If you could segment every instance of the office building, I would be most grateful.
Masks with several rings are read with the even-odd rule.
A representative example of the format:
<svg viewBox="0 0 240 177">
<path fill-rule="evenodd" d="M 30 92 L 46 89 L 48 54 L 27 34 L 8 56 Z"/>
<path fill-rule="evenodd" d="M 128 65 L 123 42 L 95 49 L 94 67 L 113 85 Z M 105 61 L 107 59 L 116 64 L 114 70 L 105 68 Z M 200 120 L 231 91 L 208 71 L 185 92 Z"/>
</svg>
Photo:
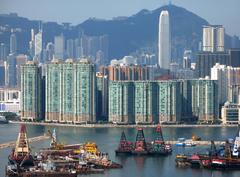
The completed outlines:
<svg viewBox="0 0 240 177">
<path fill-rule="evenodd" d="M 17 50 L 17 40 L 16 33 L 15 35 L 14 33 L 10 35 L 10 53 L 12 54 L 16 54 Z"/>
<path fill-rule="evenodd" d="M 211 68 L 217 63 L 221 63 L 219 64 L 230 66 L 230 57 L 228 52 L 214 52 L 216 53 L 208 52 L 201 52 L 196 55 L 197 60 L 196 63 L 196 68 L 197 76 L 203 78 L 207 76 L 210 76 Z"/>
<path fill-rule="evenodd" d="M 165 11 L 165 10 L 161 12 L 159 19 L 159 29 L 158 50 L 159 66 L 164 69 L 169 69 L 169 67 L 171 60 L 171 43 L 170 34 L 171 36 L 170 28 L 169 15 L 168 11 Z"/>
<path fill-rule="evenodd" d="M 20 54 L 22 55 L 17 55 L 16 58 L 16 71 L 17 79 L 16 77 L 17 81 L 16 79 L 17 87 L 20 88 L 21 86 L 21 65 L 27 64 L 25 63 L 29 60 L 28 59 L 27 55 Z"/>
<path fill-rule="evenodd" d="M 35 34 L 34 29 L 31 29 L 31 40 L 29 42 L 29 53 L 31 57 L 34 57 L 35 55 Z"/>
<path fill-rule="evenodd" d="M 68 58 L 75 58 L 76 57 L 75 52 L 76 54 L 76 48 L 75 47 L 74 40 L 72 39 L 68 39 L 66 43 L 66 54 Z"/>
<path fill-rule="evenodd" d="M 221 25 L 210 25 L 208 26 L 203 26 L 203 37 L 202 42 L 203 40 L 203 51 L 206 52 L 223 52 L 224 50 L 224 39 L 225 31 L 223 26 Z"/>
<path fill-rule="evenodd" d="M 5 63 L 5 85 L 8 87 L 16 87 L 17 83 L 17 78 L 16 61 L 16 55 L 12 53 L 7 57 L 7 61 Z"/>
<path fill-rule="evenodd" d="M 33 121 L 42 119 L 44 118 L 43 107 L 43 87 L 41 75 L 41 69 L 38 65 L 38 64 L 32 61 L 28 61 L 26 64 L 21 66 L 21 119 L 24 120 L 29 120 Z"/>
<path fill-rule="evenodd" d="M 7 59 L 8 54 L 6 45 L 3 43 L 1 43 L 0 46 L 0 62 L 1 60 L 4 61 Z"/>
<path fill-rule="evenodd" d="M 58 59 L 65 59 L 65 39 L 63 35 L 63 34 L 59 36 L 55 36 L 54 39 L 54 53 L 55 51 L 54 57 Z"/>
<path fill-rule="evenodd" d="M 2 61 L 0 61 L 0 87 L 4 87 L 5 85 L 5 69 L 4 62 Z"/>
<path fill-rule="evenodd" d="M 42 39 L 43 41 L 42 37 L 43 39 L 43 34 L 42 30 L 38 30 L 40 31 L 35 35 L 35 41 L 34 39 L 35 44 L 34 45 L 35 49 L 34 53 L 36 58 L 37 58 L 38 62 L 41 62 L 42 58 L 43 43 Z"/>
<path fill-rule="evenodd" d="M 46 97 L 45 107 L 46 105 L 45 121 L 50 122 L 62 122 L 77 123 L 96 122 L 96 85 L 95 66 L 87 59 L 82 59 L 76 62 L 71 59 L 66 60 L 66 62 L 57 59 L 53 59 L 51 63 L 46 65 L 45 71 L 46 73 Z"/>
</svg>

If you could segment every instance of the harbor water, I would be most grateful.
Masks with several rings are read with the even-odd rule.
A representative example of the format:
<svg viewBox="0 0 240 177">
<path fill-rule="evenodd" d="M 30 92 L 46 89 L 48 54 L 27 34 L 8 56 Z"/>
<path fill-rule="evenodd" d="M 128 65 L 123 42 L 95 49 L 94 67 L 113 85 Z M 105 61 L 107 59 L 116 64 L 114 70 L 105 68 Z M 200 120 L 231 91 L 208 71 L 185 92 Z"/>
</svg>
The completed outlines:
<svg viewBox="0 0 240 177">
<path fill-rule="evenodd" d="M 240 171 L 233 171 L 227 170 L 223 171 L 217 170 L 195 169 L 187 168 L 177 168 L 175 164 L 175 156 L 177 153 L 206 152 L 208 146 L 186 147 L 187 148 L 173 146 L 173 154 L 165 157 L 148 157 L 140 156 L 120 157 L 116 157 L 114 151 L 118 146 L 122 130 L 124 130 L 128 140 L 135 141 L 137 130 L 134 128 L 93 128 L 71 127 L 55 127 L 56 129 L 57 135 L 59 142 L 66 144 L 71 144 L 89 142 L 96 142 L 101 151 L 109 153 L 111 159 L 122 164 L 124 169 L 106 170 L 104 174 L 86 175 L 92 177 L 158 177 L 180 176 L 187 177 L 240 177 Z M 166 127 L 162 128 L 163 134 L 165 140 L 176 140 L 181 137 L 189 139 L 194 134 L 200 137 L 204 140 L 225 140 L 228 138 L 234 138 L 237 131 L 237 127 L 209 127 L 179 128 Z M 18 124 L 0 124 L 0 143 L 16 140 L 20 125 Z M 29 137 L 33 137 L 42 135 L 53 129 L 53 126 L 31 125 L 27 125 L 27 132 Z M 0 177 L 5 176 L 5 166 L 8 161 L 8 156 L 11 152 L 11 148 L 7 148 L 5 149 L 0 149 Z M 49 147 L 50 140 L 43 140 L 45 141 L 36 142 L 29 144 L 33 153 L 44 147 Z M 154 136 L 154 128 L 144 128 L 144 134 L 147 142 L 153 140 Z"/>
</svg>

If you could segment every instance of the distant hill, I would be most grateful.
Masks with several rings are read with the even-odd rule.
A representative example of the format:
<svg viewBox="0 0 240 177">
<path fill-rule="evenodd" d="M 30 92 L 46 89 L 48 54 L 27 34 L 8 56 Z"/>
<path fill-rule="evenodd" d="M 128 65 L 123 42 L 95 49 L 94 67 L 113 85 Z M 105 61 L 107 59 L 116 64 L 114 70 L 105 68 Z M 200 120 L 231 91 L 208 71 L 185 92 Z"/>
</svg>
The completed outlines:
<svg viewBox="0 0 240 177">
<path fill-rule="evenodd" d="M 156 51 L 158 35 L 158 26 L 159 16 L 162 10 L 168 10 L 170 15 L 170 19 L 172 39 L 172 54 L 173 58 L 181 58 L 183 53 L 184 48 L 191 49 L 197 51 L 199 43 L 202 37 L 202 26 L 208 24 L 207 21 L 193 13 L 183 8 L 173 5 L 167 5 L 169 6 L 164 6 L 152 11 L 146 10 L 142 10 L 136 14 L 129 17 L 121 17 L 110 20 L 89 19 L 80 24 L 67 29 L 66 30 L 63 26 L 53 22 L 46 23 L 44 24 L 45 42 L 53 41 L 54 36 L 63 33 L 69 38 L 77 37 L 80 29 L 84 30 L 85 34 L 90 35 L 100 35 L 105 34 L 109 35 L 109 58 L 119 58 L 130 53 L 135 51 L 140 48 L 147 47 L 152 47 Z M 30 39 L 30 29 L 33 28 L 38 29 L 38 22 L 29 20 L 21 17 L 13 16 L 0 15 L 0 26 L 7 25 L 10 27 L 22 28 L 22 30 L 18 35 L 21 41 L 21 52 L 27 52 L 28 42 Z M 4 42 L 8 43 L 10 32 L 0 33 L 0 42 Z M 226 42 L 231 39 L 228 35 Z"/>
</svg>

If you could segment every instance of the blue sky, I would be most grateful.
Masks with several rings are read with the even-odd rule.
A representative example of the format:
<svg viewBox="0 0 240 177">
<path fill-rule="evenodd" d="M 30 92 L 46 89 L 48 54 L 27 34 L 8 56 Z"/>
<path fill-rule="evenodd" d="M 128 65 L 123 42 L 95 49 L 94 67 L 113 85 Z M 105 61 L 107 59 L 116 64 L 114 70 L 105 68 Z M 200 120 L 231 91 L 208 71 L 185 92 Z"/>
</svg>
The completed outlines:
<svg viewBox="0 0 240 177">
<path fill-rule="evenodd" d="M 110 19 L 117 16 L 129 16 L 136 13 L 142 9 L 147 9 L 152 10 L 169 3 L 169 1 L 165 0 L 0 0 L 0 13 L 18 12 L 19 16 L 27 17 L 30 19 L 42 20 L 46 21 L 69 22 L 76 24 L 80 23 L 87 19 L 91 17 L 95 17 L 103 19 Z M 212 24 L 221 24 L 225 26 L 227 33 L 231 34 L 235 34 L 240 36 L 240 0 L 172 0 L 173 4 L 183 7 L 191 11 L 204 18 Z"/>
</svg>

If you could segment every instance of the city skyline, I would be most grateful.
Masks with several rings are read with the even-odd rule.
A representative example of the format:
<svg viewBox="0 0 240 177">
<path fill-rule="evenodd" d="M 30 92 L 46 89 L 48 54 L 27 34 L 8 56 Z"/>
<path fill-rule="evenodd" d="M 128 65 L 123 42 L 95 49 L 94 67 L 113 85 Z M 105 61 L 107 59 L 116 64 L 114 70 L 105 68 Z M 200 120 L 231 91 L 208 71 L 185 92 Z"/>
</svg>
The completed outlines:
<svg viewBox="0 0 240 177">
<path fill-rule="evenodd" d="M 21 16 L 26 17 L 30 19 L 48 21 L 55 21 L 59 23 L 66 22 L 72 23 L 75 25 L 83 22 L 89 18 L 93 18 L 104 19 L 108 20 L 115 17 L 122 16 L 131 16 L 137 13 L 143 9 L 153 10 L 170 3 L 184 8 L 194 13 L 207 20 L 211 24 L 220 24 L 224 25 L 228 34 L 233 35 L 240 35 L 240 21 L 238 17 L 239 13 L 237 7 L 240 6 L 240 2 L 236 0 L 231 0 L 231 2 L 212 0 L 210 3 L 209 1 L 193 2 L 186 0 L 179 1 L 179 0 L 166 1 L 161 1 L 153 0 L 150 2 L 146 0 L 139 4 L 136 0 L 128 2 L 128 8 L 126 8 L 126 1 L 113 2 L 106 0 L 99 2 L 88 1 L 80 2 L 74 1 L 73 3 L 63 2 L 57 5 L 58 11 L 53 13 L 52 9 L 53 5 L 55 7 L 57 3 L 54 1 L 41 1 L 41 4 L 38 4 L 39 8 L 34 8 L 35 4 L 35 1 L 23 0 L 20 5 L 16 0 L 10 1 L 0 0 L 0 13 L 17 13 Z M 34 10 L 34 14 L 32 10 L 24 10 L 26 6 Z M 103 11 L 105 7 L 109 7 L 107 11 Z M 44 9 L 44 13 L 40 12 L 43 7 Z M 222 9 L 225 9 L 225 13 L 222 13 Z"/>
</svg>

